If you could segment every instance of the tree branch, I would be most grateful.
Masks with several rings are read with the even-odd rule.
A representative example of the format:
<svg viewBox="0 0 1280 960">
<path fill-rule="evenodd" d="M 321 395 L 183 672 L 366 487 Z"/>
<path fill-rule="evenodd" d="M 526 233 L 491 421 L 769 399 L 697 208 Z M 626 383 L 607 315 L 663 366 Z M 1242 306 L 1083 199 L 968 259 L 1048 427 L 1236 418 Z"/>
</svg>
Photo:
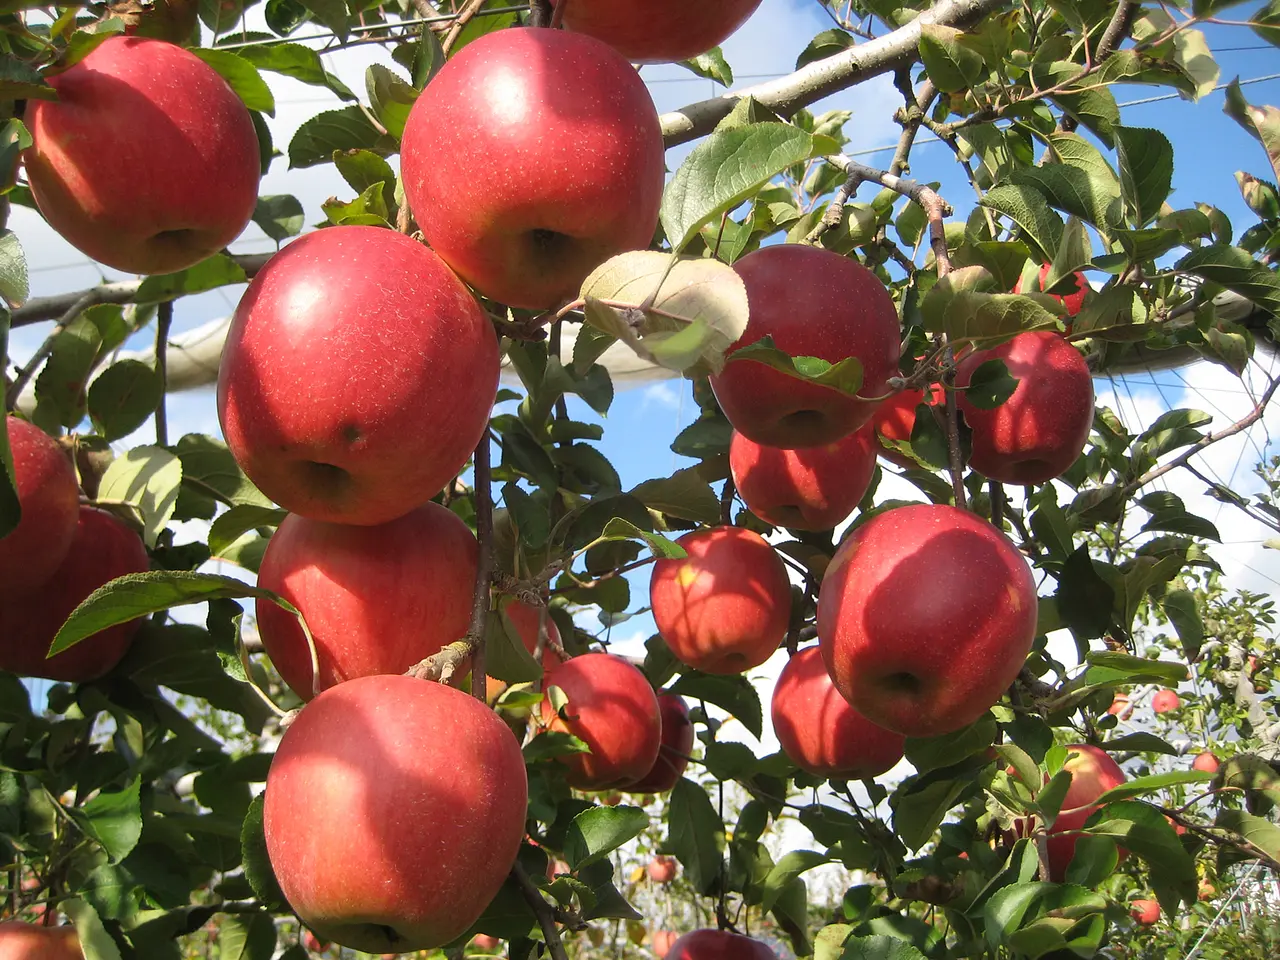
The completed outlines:
<svg viewBox="0 0 1280 960">
<path fill-rule="evenodd" d="M 60 334 L 86 310 L 100 301 L 96 292 L 102 288 L 95 288 L 74 294 L 76 299 L 65 310 L 48 336 L 28 362 L 25 367 L 21 369 L 11 385 L 6 396 L 6 409 L 10 411 L 14 410 L 24 389 L 44 361 L 51 353 L 55 343 Z"/>
<path fill-rule="evenodd" d="M 172 301 L 166 301 L 159 305 L 157 313 L 157 328 L 155 345 L 156 368 L 162 387 L 160 399 L 154 415 L 157 440 L 157 445 L 165 448 L 168 444 L 166 391 L 162 388 L 167 379 L 167 344 L 172 324 L 174 307 Z"/>
<path fill-rule="evenodd" d="M 1117 49 L 1128 33 L 1134 16 L 1139 8 L 1139 4 L 1126 0 L 1121 0 L 1100 40 L 1098 47 L 1094 55 L 1095 61 L 1100 62 L 1106 59 Z"/>
<path fill-rule="evenodd" d="M 557 911 L 542 895 L 520 863 L 516 862 L 512 868 L 512 873 L 526 901 L 533 911 L 541 928 L 552 960 L 569 960 L 556 926 L 557 918 Z"/>
<path fill-rule="evenodd" d="M 447 55 L 464 28 L 479 11 L 484 4 L 485 0 L 469 0 L 455 19 L 441 44 L 441 51 Z"/>
</svg>

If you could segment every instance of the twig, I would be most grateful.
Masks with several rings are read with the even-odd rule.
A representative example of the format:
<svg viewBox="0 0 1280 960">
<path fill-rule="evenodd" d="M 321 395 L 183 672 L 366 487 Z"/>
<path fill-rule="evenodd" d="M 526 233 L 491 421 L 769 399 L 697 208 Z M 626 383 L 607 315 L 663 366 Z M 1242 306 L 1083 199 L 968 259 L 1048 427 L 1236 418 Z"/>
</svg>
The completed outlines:
<svg viewBox="0 0 1280 960">
<path fill-rule="evenodd" d="M 91 306 L 99 302 L 95 288 L 78 294 L 76 299 L 64 312 L 49 335 L 37 350 L 25 367 L 21 369 L 9 389 L 6 399 L 6 409 L 11 411 L 15 408 L 22 391 L 51 352 L 57 339 L 66 328 Z M 16 319 L 13 325 L 17 326 Z"/>
<path fill-rule="evenodd" d="M 479 11 L 484 4 L 485 0 L 468 0 L 450 27 L 441 45 L 442 52 L 447 55 L 464 28 Z"/>
<path fill-rule="evenodd" d="M 556 925 L 557 911 L 542 895 L 520 863 L 516 862 L 512 868 L 512 873 L 526 901 L 533 911 L 541 929 L 552 960 L 569 960 Z"/>
<path fill-rule="evenodd" d="M 904 128 L 889 168 L 890 173 L 900 175 L 908 166 L 909 153 L 913 146 L 925 113 L 927 112 L 938 93 L 936 87 L 931 80 L 925 79 L 916 95 L 914 111 L 907 110 L 903 119 Z"/>
<path fill-rule="evenodd" d="M 154 415 L 157 441 L 157 446 L 168 447 L 167 410 L 167 344 L 172 323 L 174 310 L 173 301 L 165 301 L 159 305 L 157 313 L 157 326 L 155 351 L 157 371 L 161 385 L 161 396 Z"/>
<path fill-rule="evenodd" d="M 998 529 L 1003 529 L 1003 524 L 1005 501 L 1005 495 L 1003 487 L 999 481 L 991 480 L 988 487 L 990 506 L 991 523 Z"/>
<path fill-rule="evenodd" d="M 720 524 L 727 526 L 731 524 L 732 507 L 736 491 L 736 487 L 732 476 L 731 475 L 725 479 L 720 501 Z"/>
<path fill-rule="evenodd" d="M 529 26 L 541 28 L 551 26 L 554 13 L 550 0 L 530 0 L 530 15 Z"/>
</svg>

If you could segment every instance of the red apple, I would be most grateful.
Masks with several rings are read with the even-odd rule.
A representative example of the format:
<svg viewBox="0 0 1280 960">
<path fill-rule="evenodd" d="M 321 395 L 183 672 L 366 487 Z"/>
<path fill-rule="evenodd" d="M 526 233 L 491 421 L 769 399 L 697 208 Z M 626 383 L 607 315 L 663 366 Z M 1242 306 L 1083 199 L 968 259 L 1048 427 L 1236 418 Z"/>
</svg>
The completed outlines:
<svg viewBox="0 0 1280 960">
<path fill-rule="evenodd" d="M 258 599 L 256 607 L 259 632 L 266 651 L 282 678 L 305 701 L 319 691 L 360 676 L 398 674 L 464 636 L 469 624 L 479 544 L 465 523 L 449 510 L 430 501 L 405 516 L 375 527 L 330 524 L 293 515 L 287 516 L 269 542 L 259 572 L 258 585 L 281 595 L 302 613 L 314 639 L 321 673 L 314 686 L 310 651 L 297 618 L 270 600 Z"/>
<path fill-rule="evenodd" d="M 946 505 L 909 505 L 878 514 L 844 540 L 827 569 L 819 593 L 817 625 L 823 659 L 838 691 L 869 721 L 910 737 L 939 736 L 974 722 L 996 703 L 1020 671 L 1035 636 L 1038 608 L 1035 584 L 1024 558 L 1003 534 L 977 515 Z"/>
<path fill-rule="evenodd" d="M 1180 707 L 1180 700 L 1175 690 L 1163 689 L 1156 692 L 1151 699 L 1151 705 L 1154 713 L 1159 714 L 1169 713 L 1176 710 Z"/>
<path fill-rule="evenodd" d="M 664 181 L 664 149 L 657 113 L 645 85 L 627 61 L 605 43 L 584 35 L 542 29 L 516 28 L 492 32 L 467 45 L 441 69 L 413 104 L 400 147 L 405 196 L 428 243 L 456 272 L 483 295 L 512 306 L 544 310 L 574 296 L 592 269 L 617 253 L 647 248 L 653 240 Z"/>
<path fill-rule="evenodd" d="M 673 945 L 678 939 L 678 934 L 672 931 L 664 930 L 657 930 L 652 933 L 651 940 L 651 948 L 656 957 L 662 960 L 668 956 Z"/>
<path fill-rule="evenodd" d="M 305 950 L 315 953 L 321 953 L 328 949 L 329 943 L 316 937 L 310 930 L 304 930 L 301 942 Z"/>
<path fill-rule="evenodd" d="M 691 59 L 720 45 L 741 26 L 759 7 L 761 0 L 720 0 L 714 3 L 689 3 L 682 0 L 649 0 L 643 4 L 630 0 L 568 0 L 563 21 L 566 29 L 592 36 L 612 46 L 632 63 L 654 63 L 673 62 Z"/>
<path fill-rule="evenodd" d="M 218 387 L 218 414 L 229 447 L 246 474 L 268 497 L 292 512 L 318 520 L 363 525 L 386 523 L 428 501 L 462 470 L 486 430 L 499 375 L 498 347 L 491 323 L 467 289 L 429 249 L 394 231 L 367 226 L 338 226 L 311 233 L 291 243 L 257 275 L 238 305 L 222 357 Z"/>
<path fill-rule="evenodd" d="M 925 402 L 932 406 L 945 403 L 945 390 L 940 384 L 934 384 L 929 387 L 927 401 L 925 390 L 903 390 L 882 401 L 869 422 L 869 426 L 879 438 L 897 441 L 909 441 L 913 431 L 919 405 Z M 880 456 L 905 469 L 919 469 L 920 465 L 903 454 L 891 449 L 881 442 L 877 444 L 877 451 Z"/>
<path fill-rule="evenodd" d="M 541 609 L 518 600 L 513 600 L 506 605 L 504 612 L 517 632 L 525 647 L 531 655 L 536 654 L 541 613 Z M 553 618 L 548 614 L 546 618 L 546 627 L 548 642 L 542 653 L 541 662 L 545 673 L 550 671 L 561 662 L 561 658 L 552 647 L 550 643 L 561 644 L 561 636 Z M 486 675 L 486 693 L 488 701 L 493 702 L 509 687 L 508 682 Z"/>
<path fill-rule="evenodd" d="M 542 702 L 542 720 L 549 729 L 568 733 L 585 742 L 592 752 L 561 757 L 568 768 L 566 778 L 571 786 L 586 790 L 602 790 L 629 784 L 652 770 L 660 746 L 661 724 L 658 701 L 645 675 L 627 661 L 609 654 L 591 653 L 569 659 L 543 678 L 548 694 Z M 558 716 L 551 702 L 550 687 L 558 687 L 569 700 Z"/>
<path fill-rule="evenodd" d="M 74 928 L 70 926 L 49 927 L 16 921 L 0 922 L 0 960 L 84 960 L 84 955 Z"/>
<path fill-rule="evenodd" d="M 687 558 L 658 560 L 653 567 L 650 588 L 651 607 L 656 626 L 672 653 L 683 663 L 708 673 L 738 674 L 764 663 L 777 649 L 786 632 L 790 616 L 791 590 L 785 567 L 771 546 L 757 533 L 741 528 L 723 526 L 685 534 L 676 542 L 687 551 Z"/>
<path fill-rule="evenodd" d="M 730 446 L 730 466 L 735 485 L 749 509 L 758 517 L 775 526 L 806 530 L 829 530 L 845 519 L 856 507 L 866 492 L 875 471 L 877 444 L 869 428 L 865 427 L 841 439 L 822 446 L 788 450 L 759 445 L 735 431 Z"/>
<path fill-rule="evenodd" d="M 77 528 L 70 550 L 59 568 L 48 581 L 19 600 L 0 603 L 0 668 L 20 675 L 69 682 L 83 682 L 103 676 L 122 659 L 141 624 L 141 619 L 113 626 L 83 640 L 52 658 L 46 658 L 54 637 L 76 607 L 95 590 L 118 577 L 149 570 L 149 560 L 142 541 L 134 531 L 112 515 L 86 506 L 79 508 Z"/>
<path fill-rule="evenodd" d="M 1128 694 L 1118 692 L 1115 695 L 1112 703 L 1106 713 L 1116 716 L 1120 719 L 1124 719 L 1125 717 L 1132 708 L 1131 700 Z"/>
<path fill-rule="evenodd" d="M 1090 288 L 1087 278 L 1082 271 L 1077 271 L 1072 274 L 1074 284 L 1068 292 L 1060 294 L 1050 294 L 1066 308 L 1069 317 L 1073 318 L 1079 314 L 1083 307 L 1087 292 Z M 1051 264 L 1046 263 L 1041 266 L 1038 278 L 1037 291 L 1041 290 L 1051 268 Z M 1013 289 L 1012 293 L 1022 293 L 1021 276 Z"/>
<path fill-rule="evenodd" d="M 75 536 L 79 509 L 79 489 L 71 462 L 52 439 L 40 429 L 13 416 L 5 417 L 14 468 L 13 476 L 21 509 L 21 517 L 15 529 L 0 539 L 0 597 L 20 598 L 49 580 L 65 559 Z"/>
<path fill-rule="evenodd" d="M 657 856 L 651 860 L 646 869 L 648 877 L 654 882 L 660 884 L 670 883 L 675 877 L 677 873 L 677 861 L 671 856 Z"/>
<path fill-rule="evenodd" d="M 367 953 L 406 952 L 437 947 L 455 939 L 475 922 L 506 880 L 524 835 L 528 785 L 520 745 L 497 716 L 469 695 L 447 686 L 403 676 L 362 677 L 326 690 L 302 710 L 283 736 L 268 774 L 263 815 L 267 853 L 289 905 L 317 936 Z"/>
<path fill-rule="evenodd" d="M 873 724 L 854 710 L 837 691 L 827 671 L 818 647 L 808 647 L 792 656 L 778 677 L 771 703 L 773 727 L 784 752 L 802 769 L 817 776 L 845 779 L 870 779 L 888 771 L 903 758 L 905 737 Z"/>
<path fill-rule="evenodd" d="M 1202 880 L 1198 885 L 1198 895 L 1197 897 L 1199 901 L 1205 901 L 1212 900 L 1216 894 L 1216 889 L 1213 884 L 1206 880 Z"/>
<path fill-rule="evenodd" d="M 1098 808 L 1096 802 L 1103 794 L 1125 782 L 1127 778 L 1123 770 L 1108 753 L 1092 745 L 1077 744 L 1068 747 L 1069 755 L 1063 768 L 1072 774 L 1072 780 L 1062 802 L 1058 816 L 1048 831 L 1047 846 L 1051 880 L 1063 883 L 1067 869 L 1073 858 L 1080 831 L 1087 820 Z M 1024 835 L 1028 831 L 1026 821 L 1020 821 L 1024 826 Z M 1122 859 L 1127 853 L 1122 847 L 1119 852 Z"/>
<path fill-rule="evenodd" d="M 1215 773 L 1219 770 L 1221 765 L 1216 755 L 1211 752 L 1204 752 L 1197 755 L 1193 760 L 1191 767 L 1194 770 Z"/>
<path fill-rule="evenodd" d="M 481 950 L 490 951 L 495 949 L 499 946 L 501 942 L 499 938 L 484 934 L 479 934 L 472 938 L 471 942 L 471 946 Z"/>
<path fill-rule="evenodd" d="M 248 110 L 218 73 L 193 53 L 163 41 L 120 36 L 107 39 L 78 64 L 48 80 L 58 93 L 57 101 L 29 99 L 24 119 L 34 142 L 23 156 L 28 180 L 36 204 L 52 227 L 78 249 L 101 263 L 129 273 L 160 274 L 183 270 L 222 250 L 242 232 L 256 207 L 260 174 L 259 142 Z"/>
<path fill-rule="evenodd" d="M 993 410 L 976 408 L 961 391 L 957 402 L 973 432 L 970 466 L 992 479 L 1013 484 L 1034 484 L 1051 480 L 1070 468 L 1084 448 L 1093 422 L 1094 402 L 1092 376 L 1081 354 L 1059 334 L 1046 331 L 1030 331 L 1019 334 L 999 347 L 969 354 L 959 362 L 956 374 L 957 388 L 967 387 L 979 365 L 992 359 L 1003 360 L 1011 376 L 1020 380 L 1013 394 Z"/>
<path fill-rule="evenodd" d="M 741 935 L 725 931 L 702 929 L 684 935 L 672 943 L 666 955 L 666 960 L 777 960 L 776 954 L 764 943 Z"/>
<path fill-rule="evenodd" d="M 727 355 L 768 335 L 779 349 L 792 356 L 814 356 L 833 363 L 855 356 L 863 367 L 863 383 L 856 398 L 835 389 L 797 379 L 761 363 L 746 360 L 729 362 L 711 382 L 716 398 L 735 429 L 757 443 L 783 448 L 811 447 L 835 442 L 869 421 L 879 401 L 859 399 L 887 394 L 887 379 L 898 374 L 900 331 L 897 310 L 883 284 L 871 271 L 852 260 L 821 248 L 796 243 L 764 247 L 733 264 L 746 286 L 750 318 L 744 333 Z"/>
<path fill-rule="evenodd" d="M 661 719 L 661 744 L 658 756 L 649 772 L 639 780 L 627 786 L 627 791 L 634 794 L 661 793 L 671 790 L 681 778 L 688 764 L 694 742 L 694 731 L 687 704 L 681 696 L 662 692 L 658 697 Z"/>
<path fill-rule="evenodd" d="M 1132 918 L 1142 925 L 1147 926 L 1155 924 L 1161 917 L 1161 908 L 1157 901 L 1146 899 L 1137 899 L 1130 902 Z"/>
</svg>

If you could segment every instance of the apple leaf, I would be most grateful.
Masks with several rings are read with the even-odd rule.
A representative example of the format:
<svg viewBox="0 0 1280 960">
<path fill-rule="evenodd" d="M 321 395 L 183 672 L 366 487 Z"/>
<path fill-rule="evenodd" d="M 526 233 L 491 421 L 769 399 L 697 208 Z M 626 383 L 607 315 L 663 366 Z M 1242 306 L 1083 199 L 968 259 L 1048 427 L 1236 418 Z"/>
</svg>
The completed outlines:
<svg viewBox="0 0 1280 960">
<path fill-rule="evenodd" d="M 1264 798 L 1274 804 L 1280 804 L 1280 773 L 1265 760 L 1256 754 L 1239 754 L 1224 761 L 1220 772 L 1223 787 L 1235 788 L 1256 795 L 1249 800 Z"/>
<path fill-rule="evenodd" d="M 1117 844 L 1111 837 L 1084 835 L 1076 839 L 1074 853 L 1065 873 L 1065 882 L 1089 888 L 1096 888 L 1105 880 L 1113 875 L 1119 860 Z"/>
<path fill-rule="evenodd" d="M 272 507 L 265 507 L 254 505 L 235 505 L 215 519 L 210 528 L 207 539 L 210 552 L 214 557 L 220 554 L 247 532 L 263 527 L 278 527 L 287 515 L 285 511 Z"/>
<path fill-rule="evenodd" d="M 825 59 L 855 45 L 856 41 L 852 35 L 843 30 L 837 29 L 830 29 L 820 33 L 812 39 L 803 52 L 797 57 L 795 69 L 799 70 L 811 63 Z"/>
<path fill-rule="evenodd" d="M 680 62 L 679 65 L 700 77 L 712 80 L 725 87 L 733 85 L 733 76 L 732 69 L 722 53 L 721 48 L 717 46 L 699 56 Z"/>
<path fill-rule="evenodd" d="M 344 151 L 334 151 L 333 161 L 339 172 L 356 193 L 363 194 L 369 187 L 380 183 L 383 187 L 382 201 L 387 211 L 396 209 L 396 174 L 384 158 L 369 150 L 357 149 Z"/>
<path fill-rule="evenodd" d="M 536 735 L 523 749 L 523 755 L 526 762 L 530 763 L 540 760 L 581 753 L 591 753 L 590 748 L 584 741 L 570 734 L 560 731 L 547 730 Z"/>
<path fill-rule="evenodd" d="M 640 807 L 619 805 L 615 806 L 594 806 L 575 816 L 564 838 L 563 850 L 566 859 L 573 871 L 607 856 L 613 851 L 640 834 L 650 823 L 649 815 Z"/>
<path fill-rule="evenodd" d="M 274 72 L 313 86 L 323 86 L 333 91 L 340 99 L 352 101 L 356 99 L 355 94 L 340 80 L 326 70 L 318 53 L 314 50 L 299 43 L 282 43 L 243 47 L 237 50 L 238 55 L 260 69 Z"/>
<path fill-rule="evenodd" d="M 102 304 L 91 307 L 65 327 L 56 335 L 48 358 L 36 380 L 37 421 L 47 423 L 45 416 L 51 412 L 62 426 L 74 427 L 82 421 L 86 412 L 85 386 L 91 374 L 101 359 L 121 345 L 132 331 L 119 305 Z"/>
<path fill-rule="evenodd" d="M 741 723 L 758 740 L 762 734 L 763 716 L 759 694 L 744 675 L 714 675 L 686 669 L 669 692 L 694 700 L 702 700 L 721 708 Z"/>
<path fill-rule="evenodd" d="M 825 853 L 808 850 L 795 850 L 787 853 L 775 864 L 765 878 L 761 887 L 761 909 L 766 912 L 770 911 L 785 888 L 791 881 L 803 873 L 831 861 L 831 857 Z"/>
<path fill-rule="evenodd" d="M 150 276 L 143 280 L 137 294 L 138 303 L 156 303 L 210 290 L 227 285 L 247 283 L 247 278 L 242 267 L 226 254 L 219 253 L 185 270 L 170 274 Z"/>
<path fill-rule="evenodd" d="M 678 859 L 684 868 L 686 880 L 701 894 L 707 891 L 719 880 L 724 842 L 725 828 L 706 791 L 696 783 L 686 778 L 681 778 L 675 785 L 670 795 L 667 817 L 668 835 L 666 846 Z"/>
<path fill-rule="evenodd" d="M 647 508 L 657 510 L 669 516 L 701 523 L 716 524 L 720 517 L 720 505 L 718 497 L 708 483 L 700 477 L 696 468 L 687 468 L 676 472 L 667 478 L 657 478 L 645 481 L 635 487 L 629 494 L 640 500 Z"/>
<path fill-rule="evenodd" d="M 1021 380 L 1011 376 L 1004 361 L 999 359 L 991 359 L 983 362 L 974 370 L 965 389 L 965 395 L 968 401 L 980 409 L 994 409 L 1007 401 L 1017 388 Z"/>
<path fill-rule="evenodd" d="M 410 111 L 419 94 L 418 90 L 402 79 L 382 64 L 374 64 L 368 67 L 366 74 L 366 87 L 373 111 L 391 136 L 400 140 Z"/>
<path fill-rule="evenodd" d="M 697 459 L 704 459 L 720 455 L 727 455 L 732 437 L 733 429 L 723 415 L 700 418 L 681 431 L 670 445 L 673 452 L 679 455 Z"/>
<path fill-rule="evenodd" d="M 292 137 L 288 149 L 290 169 L 308 167 L 331 162 L 335 150 L 366 149 L 383 156 L 394 151 L 396 142 L 381 133 L 357 105 L 320 113 L 302 123 Z"/>
<path fill-rule="evenodd" d="M 905 745 L 905 756 L 920 774 L 957 763 L 991 745 L 995 738 L 997 730 L 995 718 L 988 712 L 971 725 L 945 735 L 927 738 L 907 738 Z"/>
<path fill-rule="evenodd" d="M 152 548 L 172 517 L 182 479 L 182 465 L 178 457 L 166 450 L 153 446 L 140 446 L 132 449 L 114 460 L 101 478 L 98 494 L 100 499 L 134 505 L 142 521 L 145 543 Z"/>
<path fill-rule="evenodd" d="M 286 902 L 271 865 L 266 846 L 263 817 L 265 794 L 254 797 L 244 818 L 240 835 L 242 859 L 244 874 L 255 894 L 268 907 L 282 905 Z"/>
<path fill-rule="evenodd" d="M 837 960 L 925 960 L 925 955 L 910 943 L 891 935 L 882 934 L 873 936 L 855 937 L 843 941 L 843 949 L 837 956 Z"/>
<path fill-rule="evenodd" d="M 305 215 L 301 203 L 291 194 L 259 196 L 252 219 L 267 236 L 278 244 L 287 239 L 300 233 L 305 221 Z"/>
<path fill-rule="evenodd" d="M 1022 231 L 1022 239 L 1035 245 L 1037 254 L 1042 261 L 1048 261 L 1060 245 L 1063 228 L 1063 220 L 1049 205 L 1041 191 L 1028 183 L 1015 184 L 1010 183 L 997 186 L 986 193 L 979 202 L 983 206 L 1008 216 Z"/>
<path fill-rule="evenodd" d="M 604 542 L 616 540 L 639 540 L 644 542 L 658 559 L 681 559 L 687 556 L 686 551 L 675 542 L 658 534 L 643 530 L 621 517 L 615 517 L 607 522 L 596 542 Z"/>
<path fill-rule="evenodd" d="M 526 647 L 520 634 L 511 623 L 504 608 L 501 612 L 492 612 L 487 620 L 485 646 L 487 671 L 490 676 L 509 683 L 522 683 L 535 681 L 543 677 L 543 669 Z"/>
<path fill-rule="evenodd" d="M 1118 844 L 1145 861 L 1150 869 L 1153 885 L 1162 904 L 1173 915 L 1177 898 L 1189 903 L 1196 902 L 1197 876 L 1194 861 L 1163 814 L 1154 807 L 1137 800 L 1123 800 L 1105 806 L 1091 816 L 1083 828 L 1089 834 L 1112 837 Z"/>
<path fill-rule="evenodd" d="M 17 162 L 19 155 L 33 144 L 30 133 L 22 121 L 16 118 L 10 118 L 0 125 L 0 194 L 7 193 L 15 186 L 18 167 Z"/>
<path fill-rule="evenodd" d="M 184 483 L 175 515 L 178 519 L 213 519 L 216 510 L 214 496 L 221 502 L 268 507 L 275 507 L 244 475 L 225 444 L 220 440 L 201 434 L 185 434 L 172 448 L 182 462 Z"/>
<path fill-rule="evenodd" d="M 29 297 L 29 287 L 28 272 L 25 255 L 16 234 L 12 230 L 4 229 L 0 231 L 0 293 L 11 310 L 18 307 Z"/>
<path fill-rule="evenodd" d="M 26 62 L 13 56 L 0 57 L 0 98 L 8 101 L 29 99 L 58 100 L 58 93 L 39 72 Z"/>
<path fill-rule="evenodd" d="M 1158 791 L 1170 786 L 1188 783 L 1209 782 L 1217 775 L 1211 772 L 1196 770 L 1176 770 L 1169 772 L 1139 777 L 1125 782 L 1109 790 L 1098 798 L 1097 805 L 1104 805 Z"/>
<path fill-rule="evenodd" d="M 1257 261 L 1246 251 L 1239 247 L 1216 244 L 1196 248 L 1173 267 L 1177 272 L 1190 274 L 1220 285 L 1244 297 L 1271 313 L 1280 313 L 1280 276 Z"/>
<path fill-rule="evenodd" d="M 920 55 L 929 77 L 939 90 L 948 93 L 969 89 L 985 78 L 990 69 L 979 54 L 957 42 L 964 33 L 959 29 L 941 24 L 927 23 L 922 26 L 918 46 Z"/>
<path fill-rule="evenodd" d="M 220 921 L 218 939 L 220 960 L 270 960 L 277 945 L 277 932 L 271 915 L 263 910 L 252 914 L 239 914 L 224 918 Z"/>
<path fill-rule="evenodd" d="M 370 184 L 355 200 L 347 202 L 331 199 L 322 203 L 322 209 L 329 222 L 336 225 L 367 225 L 389 227 L 389 214 L 385 201 L 385 183 Z"/>
<path fill-rule="evenodd" d="M 1280 828 L 1265 818 L 1237 810 L 1220 809 L 1214 825 L 1234 832 L 1245 838 L 1250 844 L 1274 860 L 1280 858 Z"/>
<path fill-rule="evenodd" d="M 86 901 L 77 897 L 59 903 L 59 908 L 74 924 L 81 948 L 84 952 L 85 960 L 121 960 L 121 955 L 115 942 L 107 931 L 97 911 Z"/>
<path fill-rule="evenodd" d="M 347 5 L 343 0 L 302 0 L 302 4 L 312 15 L 312 19 L 334 33 L 339 41 L 344 41 L 347 35 L 349 15 Z"/>
<path fill-rule="evenodd" d="M 192 47 L 190 51 L 215 70 L 228 84 L 248 109 L 275 116 L 275 100 L 270 88 L 253 63 L 231 51 L 210 48 Z"/>
<path fill-rule="evenodd" d="M 1132 227 L 1143 227 L 1156 218 L 1169 195 L 1174 165 L 1173 146 L 1160 130 L 1119 126 L 1115 130 L 1121 189 L 1128 221 Z"/>
<path fill-rule="evenodd" d="M 162 400 L 164 391 L 159 373 L 152 365 L 137 360 L 125 359 L 116 362 L 102 372 L 90 386 L 87 397 L 89 413 L 100 434 L 107 440 L 118 440 L 130 434 L 149 418 Z"/>
<path fill-rule="evenodd" d="M 755 361 L 764 364 L 789 376 L 832 389 L 849 396 L 856 396 L 863 383 L 863 371 L 859 360 L 854 357 L 848 357 L 834 364 L 821 358 L 804 356 L 792 357 L 776 347 L 771 336 L 764 336 L 758 340 L 734 350 L 726 359 L 730 361 Z"/>
<path fill-rule="evenodd" d="M 1058 610 L 1063 622 L 1082 640 L 1100 637 L 1111 624 L 1115 592 L 1113 587 L 1098 573 L 1087 547 L 1082 545 L 1065 562 L 1060 573 L 1056 596 Z"/>
<path fill-rule="evenodd" d="M 74 809 L 72 815 L 85 834 L 97 842 L 108 855 L 112 863 L 119 863 L 135 848 L 142 833 L 142 819 L 140 795 L 141 781 L 136 778 L 122 790 L 100 793 L 82 806 Z"/>
</svg>

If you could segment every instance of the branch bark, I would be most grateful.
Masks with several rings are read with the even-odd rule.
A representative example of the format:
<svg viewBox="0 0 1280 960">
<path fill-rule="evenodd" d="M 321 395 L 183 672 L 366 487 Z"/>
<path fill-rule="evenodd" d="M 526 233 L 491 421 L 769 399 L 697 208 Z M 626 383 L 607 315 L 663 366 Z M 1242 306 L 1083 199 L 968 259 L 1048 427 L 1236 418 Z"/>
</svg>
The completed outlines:
<svg viewBox="0 0 1280 960">
<path fill-rule="evenodd" d="M 552 960 L 569 960 L 556 925 L 557 917 L 555 908 L 547 902 L 522 866 L 517 861 L 512 868 L 512 874 L 520 888 L 522 894 L 534 913 L 542 930 Z"/>
</svg>

